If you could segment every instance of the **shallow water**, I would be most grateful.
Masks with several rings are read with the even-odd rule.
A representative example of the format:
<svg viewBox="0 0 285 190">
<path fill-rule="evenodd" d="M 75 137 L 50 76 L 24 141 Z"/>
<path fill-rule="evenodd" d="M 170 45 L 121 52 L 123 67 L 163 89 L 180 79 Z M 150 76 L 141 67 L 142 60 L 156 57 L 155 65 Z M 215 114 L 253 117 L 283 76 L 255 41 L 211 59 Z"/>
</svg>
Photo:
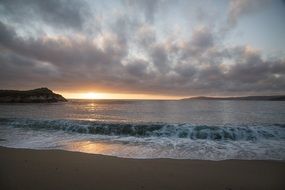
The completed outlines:
<svg viewBox="0 0 285 190">
<path fill-rule="evenodd" d="M 71 100 L 66 103 L 38 104 L 0 104 L 0 140 L 0 145 L 10 147 L 40 149 L 59 149 L 135 158 L 162 158 L 219 160 L 228 159 L 262 159 L 285 160 L 285 102 L 257 101 L 172 101 L 99 100 L 95 101 L 85 100 Z"/>
</svg>

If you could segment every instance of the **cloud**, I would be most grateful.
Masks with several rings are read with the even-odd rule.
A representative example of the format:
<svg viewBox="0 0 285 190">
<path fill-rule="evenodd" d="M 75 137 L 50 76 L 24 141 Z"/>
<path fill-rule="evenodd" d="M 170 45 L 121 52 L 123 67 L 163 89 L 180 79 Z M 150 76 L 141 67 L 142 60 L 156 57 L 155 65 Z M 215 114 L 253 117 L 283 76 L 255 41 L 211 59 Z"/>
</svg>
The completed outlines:
<svg viewBox="0 0 285 190">
<path fill-rule="evenodd" d="M 148 62 L 142 59 L 136 59 L 132 60 L 126 60 L 126 64 L 127 63 L 124 67 L 124 68 L 131 78 L 142 78 L 147 75 L 147 70 Z"/>
<path fill-rule="evenodd" d="M 145 20 L 149 22 L 153 22 L 154 20 L 155 15 L 160 2 L 160 0 L 127 0 L 126 2 L 128 6 L 129 6 L 136 9 L 136 10 L 143 11 L 144 17 L 145 15 Z"/>
<path fill-rule="evenodd" d="M 250 49 L 252 48 L 247 47 L 243 47 L 237 52 L 239 60 L 237 60 L 235 64 L 231 67 L 227 75 L 226 76 L 233 81 L 248 85 L 252 84 L 256 85 L 257 88 L 259 86 L 255 84 L 263 84 L 267 81 L 271 81 L 271 85 L 278 81 L 282 78 L 284 78 L 285 68 L 285 64 L 284 60 L 271 61 L 267 61 L 262 59 L 261 56 L 258 51 L 254 51 Z M 281 82 L 280 85 L 284 85 L 284 82 Z"/>
<path fill-rule="evenodd" d="M 23 12 L 16 12 L 19 8 L 12 11 L 8 7 L 16 7 L 22 3 L 18 0 L 11 4 L 7 1 L 2 1 L 2 6 L 4 3 L 9 23 L 0 13 L 0 88 L 33 88 L 41 86 L 48 86 L 57 90 L 75 91 L 81 88 L 85 88 L 106 91 L 115 91 L 119 93 L 140 93 L 178 95 L 184 96 L 193 95 L 226 95 L 268 93 L 285 93 L 285 60 L 281 58 L 265 58 L 262 52 L 248 45 L 227 46 L 218 40 L 224 40 L 216 37 L 220 35 L 211 26 L 198 26 L 189 31 L 189 37 L 169 32 L 162 37 L 154 22 L 155 16 L 159 3 L 149 10 L 153 15 L 143 20 L 137 15 L 127 13 L 120 13 L 107 22 L 106 18 L 102 15 L 102 32 L 90 35 L 85 31 L 78 32 L 86 21 L 84 16 L 76 9 L 63 7 L 62 1 L 57 1 L 59 7 L 52 11 L 48 6 L 38 5 L 45 2 L 35 2 L 28 0 L 27 2 L 32 4 L 30 14 L 40 15 L 33 22 L 39 22 L 43 26 L 49 26 L 55 28 L 54 32 L 48 32 L 37 35 L 21 35 L 21 26 L 34 28 L 23 23 L 26 18 Z M 231 9 L 233 22 L 237 22 L 238 18 L 250 10 L 241 10 L 244 5 L 237 4 Z M 145 1 L 131 1 L 139 5 L 148 7 L 155 2 Z M 69 21 L 69 18 L 56 19 L 60 14 L 73 15 L 73 11 L 75 20 Z M 75 2 L 69 6 L 85 6 Z M 55 6 L 55 1 L 46 1 L 50 5 Z M 54 17 L 49 15 L 43 19 L 43 14 L 54 14 Z M 65 27 L 73 32 L 63 32 Z M 22 10 L 29 9 L 25 4 Z M 141 3 L 149 3 L 149 5 L 141 5 Z M 142 8 L 144 14 L 146 8 Z M 56 32 L 58 26 L 60 32 Z M 58 12 L 62 9 L 64 13 Z"/>
<path fill-rule="evenodd" d="M 84 1 L 68 0 L 46 0 L 42 1 L 36 0 L 28 0 L 24 1 L 20 0 L 1 0 L 0 4 L 3 8 L 2 14 L 9 20 L 16 23 L 24 24 L 31 24 L 32 21 L 35 25 L 39 22 L 43 23 L 46 25 L 53 27 L 54 28 L 79 30 L 83 29 L 86 18 L 91 15 L 90 11 Z"/>
<path fill-rule="evenodd" d="M 82 81 L 81 79 L 87 79 L 93 77 L 92 81 L 96 79 L 101 80 L 99 75 L 102 73 L 102 75 L 109 73 L 107 76 L 111 75 L 113 71 L 115 72 L 119 65 L 122 58 L 126 53 L 126 49 L 116 35 L 108 35 L 102 36 L 100 47 L 96 40 L 95 42 L 85 37 L 70 38 L 68 37 L 62 36 L 50 38 L 51 37 L 43 37 L 36 39 L 31 38 L 27 39 L 20 38 L 12 30 L 5 27 L 2 22 L 0 29 L 1 36 L 6 38 L 0 38 L 0 45 L 4 51 L 8 52 L 15 57 L 19 57 L 19 56 L 38 62 L 46 62 L 51 64 L 58 68 L 58 72 L 60 72 L 61 76 L 64 80 L 71 79 Z M 26 64 L 27 68 L 35 66 L 32 64 Z M 92 77 L 92 71 L 96 71 L 96 75 Z M 34 76 L 33 72 L 30 76 Z M 105 75 L 102 79 L 104 80 Z"/>
<path fill-rule="evenodd" d="M 125 5 L 126 5 L 130 8 L 135 12 L 135 14 L 141 13 L 143 15 L 145 22 L 149 23 L 153 23 L 154 22 L 156 17 L 159 12 L 168 10 L 168 8 L 169 8 L 177 2 L 173 0 L 124 0 Z"/>
<path fill-rule="evenodd" d="M 214 40 L 212 32 L 209 28 L 203 27 L 201 28 L 195 29 L 193 32 L 192 39 L 190 43 L 191 43 L 192 47 L 196 47 L 193 49 L 195 49 L 200 52 L 213 46 Z"/>
<path fill-rule="evenodd" d="M 137 29 L 137 30 L 135 34 L 135 39 L 137 44 L 142 46 L 142 47 L 146 48 L 155 43 L 156 39 L 156 34 L 154 29 L 148 24 L 141 24 Z"/>
<path fill-rule="evenodd" d="M 242 17 L 246 15 L 249 15 L 259 11 L 263 9 L 272 3 L 272 1 L 270 0 L 231 0 L 229 5 L 228 18 L 228 22 L 230 26 L 235 26 L 239 19 Z"/>
</svg>

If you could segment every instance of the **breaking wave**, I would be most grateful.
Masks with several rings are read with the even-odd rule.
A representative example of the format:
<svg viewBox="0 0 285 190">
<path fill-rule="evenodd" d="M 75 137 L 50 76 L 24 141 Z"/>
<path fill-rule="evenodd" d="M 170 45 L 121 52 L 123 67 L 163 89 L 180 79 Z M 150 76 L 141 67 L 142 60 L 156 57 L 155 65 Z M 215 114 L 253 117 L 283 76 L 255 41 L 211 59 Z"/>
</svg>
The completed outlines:
<svg viewBox="0 0 285 190">
<path fill-rule="evenodd" d="M 48 130 L 61 130 L 69 132 L 104 135 L 117 136 L 151 137 L 187 138 L 192 140 L 201 139 L 205 139 L 215 141 L 220 141 L 224 140 L 235 141 L 243 140 L 248 141 L 256 141 L 264 139 L 274 140 L 278 140 L 280 139 L 285 140 L 285 124 L 254 125 L 242 125 L 238 126 L 232 125 L 219 126 L 193 125 L 188 123 L 180 124 L 158 123 L 112 123 L 95 121 L 73 120 L 40 120 L 26 119 L 4 118 L 0 118 L 0 125 L 10 126 L 8 127 L 27 128 L 37 130 L 41 129 Z"/>
</svg>

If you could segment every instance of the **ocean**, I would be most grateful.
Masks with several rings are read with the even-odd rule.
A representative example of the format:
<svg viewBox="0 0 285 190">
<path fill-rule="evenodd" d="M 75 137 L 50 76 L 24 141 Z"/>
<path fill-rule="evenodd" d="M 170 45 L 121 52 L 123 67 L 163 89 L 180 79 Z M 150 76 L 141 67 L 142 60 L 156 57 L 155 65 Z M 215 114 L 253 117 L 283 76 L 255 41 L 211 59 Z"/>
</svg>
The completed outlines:
<svg viewBox="0 0 285 190">
<path fill-rule="evenodd" d="M 190 101 L 124 100 L 69 100 L 69 102 L 63 103 L 33 104 L 0 104 L 0 146 L 19 148 L 40 149 L 57 149 L 115 156 L 120 157 L 145 159 L 152 158 L 215 160 L 237 159 L 246 160 L 285 160 L 285 102 L 271 101 L 220 101 L 194 100 Z"/>
</svg>

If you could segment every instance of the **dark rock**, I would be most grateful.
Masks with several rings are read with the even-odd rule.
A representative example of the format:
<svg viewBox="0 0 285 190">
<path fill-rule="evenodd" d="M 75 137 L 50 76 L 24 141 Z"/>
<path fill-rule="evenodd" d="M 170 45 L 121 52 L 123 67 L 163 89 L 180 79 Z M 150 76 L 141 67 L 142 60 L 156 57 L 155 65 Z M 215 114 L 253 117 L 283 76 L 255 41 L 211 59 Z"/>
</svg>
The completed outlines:
<svg viewBox="0 0 285 190">
<path fill-rule="evenodd" d="M 39 88 L 37 89 L 24 91 L 14 90 L 0 90 L 0 103 L 42 103 L 61 102 L 65 102 L 67 101 L 62 95 L 53 93 L 52 91 L 47 88 Z"/>
</svg>

